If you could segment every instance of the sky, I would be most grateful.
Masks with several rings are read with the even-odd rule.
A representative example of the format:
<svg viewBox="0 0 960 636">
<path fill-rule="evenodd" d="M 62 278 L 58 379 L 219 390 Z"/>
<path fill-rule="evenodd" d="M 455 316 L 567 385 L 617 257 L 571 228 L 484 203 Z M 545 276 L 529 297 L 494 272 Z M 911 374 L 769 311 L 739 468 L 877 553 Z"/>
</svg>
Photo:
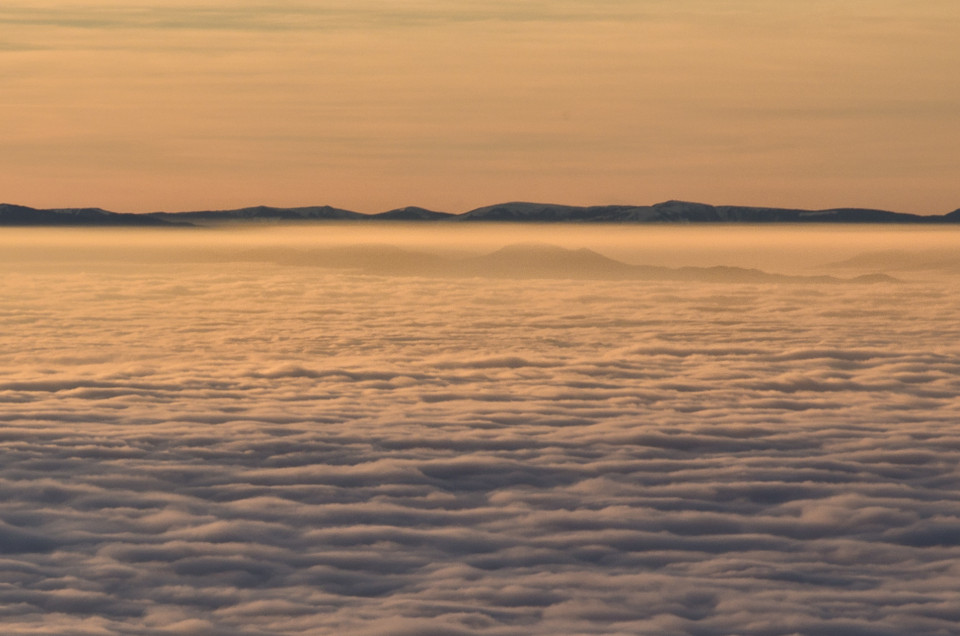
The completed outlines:
<svg viewBox="0 0 960 636">
<path fill-rule="evenodd" d="M 859 206 L 938 215 L 960 207 L 958 185 L 960 126 L 960 46 L 960 5 L 954 0 L 725 0 L 552 0 L 456 2 L 449 0 L 230 0 L 8 0 L 0 8 L 0 201 L 42 207 L 93 206 L 132 212 L 240 207 L 247 205 L 333 205 L 368 213 L 412 204 L 456 213 L 500 201 L 525 200 L 575 204 L 647 204 L 674 198 L 712 203 L 815 208 Z"/>
</svg>

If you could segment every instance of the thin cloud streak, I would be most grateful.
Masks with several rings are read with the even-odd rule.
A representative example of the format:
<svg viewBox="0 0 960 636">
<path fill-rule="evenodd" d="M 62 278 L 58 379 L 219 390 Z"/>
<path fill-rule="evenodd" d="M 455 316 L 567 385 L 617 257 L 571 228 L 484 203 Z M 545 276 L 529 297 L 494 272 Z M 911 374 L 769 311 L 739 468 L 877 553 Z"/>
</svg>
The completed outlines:
<svg viewBox="0 0 960 636">
<path fill-rule="evenodd" d="M 466 7 L 448 2 L 412 4 L 401 4 L 384 2 L 322 3 L 275 3 L 270 5 L 235 3 L 229 7 L 213 6 L 192 2 L 179 5 L 167 3 L 132 7 L 128 4 L 112 6 L 107 3 L 86 3 L 70 9 L 59 2 L 51 6 L 9 5 L 0 10 L 0 22 L 18 26 L 44 26 L 74 29 L 113 30 L 121 29 L 182 30 L 301 31 L 368 28 L 417 28 L 459 23 L 486 22 L 522 23 L 597 20 L 603 21 L 657 19 L 656 13 L 617 3 L 523 3 L 488 3 Z"/>
</svg>

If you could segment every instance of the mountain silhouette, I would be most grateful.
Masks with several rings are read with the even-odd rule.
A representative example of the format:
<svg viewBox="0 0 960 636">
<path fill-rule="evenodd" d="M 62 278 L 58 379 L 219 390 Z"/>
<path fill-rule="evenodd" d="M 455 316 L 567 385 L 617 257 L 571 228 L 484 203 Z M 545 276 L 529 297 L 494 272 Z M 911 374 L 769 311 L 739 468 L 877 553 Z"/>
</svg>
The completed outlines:
<svg viewBox="0 0 960 636">
<path fill-rule="evenodd" d="M 750 224 L 789 223 L 951 224 L 960 223 L 960 209 L 943 215 L 919 215 L 864 208 L 836 208 L 820 210 L 741 206 L 716 206 L 707 204 L 672 200 L 651 205 L 578 206 L 522 202 L 505 203 L 477 208 L 461 214 L 454 214 L 412 206 L 390 210 L 379 214 L 365 214 L 331 206 L 277 207 L 263 205 L 236 209 L 138 214 L 117 213 L 97 208 L 70 208 L 38 209 L 12 204 L 0 204 L 0 225 L 121 225 L 144 226 L 182 225 L 214 225 L 226 223 L 273 223 L 339 221 L 405 221 L 423 223 L 493 222 L 504 223 L 715 224 L 738 223 Z"/>
<path fill-rule="evenodd" d="M 729 266 L 672 268 L 659 266 L 627 264 L 585 248 L 571 249 L 540 243 L 526 243 L 506 246 L 491 253 L 477 256 L 448 256 L 403 249 L 395 246 L 374 244 L 345 247 L 247 251 L 243 257 L 247 260 L 270 261 L 285 265 L 310 266 L 352 271 L 370 275 L 397 276 L 462 277 L 519 279 L 642 280 L 690 282 L 780 283 L 831 283 L 852 282 L 865 283 L 898 282 L 895 278 L 882 274 L 872 274 L 851 279 L 843 279 L 830 276 L 798 276 L 769 273 L 760 270 Z"/>
<path fill-rule="evenodd" d="M 115 213 L 98 208 L 75 208 L 37 209 L 25 206 L 2 203 L 0 207 L 0 226 L 107 226 L 172 227 L 185 225 L 184 221 L 176 219 L 166 220 L 152 215 Z"/>
</svg>

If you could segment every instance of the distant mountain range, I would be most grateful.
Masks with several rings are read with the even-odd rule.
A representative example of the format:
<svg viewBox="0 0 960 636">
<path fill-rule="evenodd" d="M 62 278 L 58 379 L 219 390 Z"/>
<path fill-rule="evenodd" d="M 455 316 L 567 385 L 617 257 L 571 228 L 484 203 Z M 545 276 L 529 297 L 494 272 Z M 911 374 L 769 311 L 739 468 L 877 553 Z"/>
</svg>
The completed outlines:
<svg viewBox="0 0 960 636">
<path fill-rule="evenodd" d="M 152 227 L 173 226 L 178 224 L 149 214 L 131 214 L 110 212 L 99 208 L 75 208 L 35 209 L 30 207 L 10 204 L 0 204 L 0 226 L 145 226 Z"/>
<path fill-rule="evenodd" d="M 262 248 L 249 250 L 232 258 L 254 262 L 272 262 L 282 265 L 328 268 L 378 276 L 407 276 L 524 279 L 631 280 L 745 283 L 895 283 L 897 279 L 880 272 L 848 278 L 839 278 L 827 275 L 803 276 L 770 273 L 756 269 L 728 266 L 696 267 L 690 266 L 675 268 L 650 265 L 635 265 L 616 260 L 586 248 L 572 249 L 541 243 L 524 243 L 505 246 L 491 253 L 476 255 L 443 255 L 380 244 L 292 249 Z"/>
<path fill-rule="evenodd" d="M 960 209 L 944 215 L 927 216 L 861 208 L 840 208 L 816 210 L 739 206 L 722 206 L 680 201 L 669 201 L 647 206 L 614 205 L 598 206 L 575 206 L 521 202 L 506 203 L 478 208 L 462 214 L 454 214 L 415 207 L 400 208 L 377 214 L 365 214 L 329 206 L 317 206 L 286 208 L 262 206 L 225 210 L 133 214 L 112 212 L 98 208 L 70 208 L 38 209 L 12 204 L 0 204 L 0 226 L 130 226 L 175 227 L 229 223 L 265 223 L 329 221 L 481 222 L 671 224 L 694 223 L 701 224 L 724 223 L 761 224 L 770 223 L 864 223 L 945 224 L 960 223 Z"/>
</svg>

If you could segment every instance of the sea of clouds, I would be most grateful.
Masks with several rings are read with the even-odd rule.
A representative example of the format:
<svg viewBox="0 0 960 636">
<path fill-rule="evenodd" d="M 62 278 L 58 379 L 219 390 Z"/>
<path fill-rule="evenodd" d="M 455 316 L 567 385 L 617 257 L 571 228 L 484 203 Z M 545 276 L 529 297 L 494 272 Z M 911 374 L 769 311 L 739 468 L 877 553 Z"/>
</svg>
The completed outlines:
<svg viewBox="0 0 960 636">
<path fill-rule="evenodd" d="M 858 635 L 954 634 L 960 615 L 960 284 L 950 275 L 874 285 L 836 285 L 460 279 L 372 276 L 345 271 L 241 261 L 212 263 L 5 263 L 0 271 L 0 618 L 3 634 L 95 635 L 458 634 Z"/>
</svg>

